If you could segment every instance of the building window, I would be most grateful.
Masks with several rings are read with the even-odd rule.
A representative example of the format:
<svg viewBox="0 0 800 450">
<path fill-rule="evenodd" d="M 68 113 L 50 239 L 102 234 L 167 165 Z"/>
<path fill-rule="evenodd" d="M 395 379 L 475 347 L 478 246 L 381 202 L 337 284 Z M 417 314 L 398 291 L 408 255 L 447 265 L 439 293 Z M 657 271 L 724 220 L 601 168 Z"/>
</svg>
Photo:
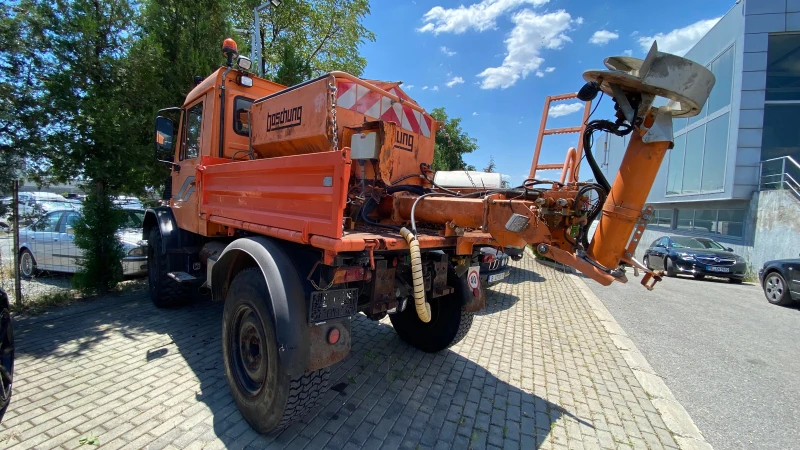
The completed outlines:
<svg viewBox="0 0 800 450">
<path fill-rule="evenodd" d="M 672 224 L 673 210 L 671 209 L 656 209 L 649 223 L 652 225 L 665 227 L 670 228 Z"/>
<path fill-rule="evenodd" d="M 732 45 L 707 66 L 716 77 L 716 82 L 710 95 L 700 114 L 688 119 L 675 119 L 674 126 L 676 131 L 674 148 L 669 152 L 666 196 L 718 192 L 724 189 L 724 184 L 728 143 L 730 108 L 732 89 L 734 54 L 734 49 Z"/>
<path fill-rule="evenodd" d="M 767 77 L 761 156 L 762 161 L 785 156 L 791 156 L 796 160 L 800 160 L 800 128 L 796 124 L 796 118 L 800 112 L 800 33 L 781 33 L 779 34 L 770 34 L 768 38 L 768 54 Z"/>
<path fill-rule="evenodd" d="M 713 235 L 721 235 L 740 238 L 744 236 L 744 223 L 746 215 L 746 210 L 740 209 L 734 210 L 722 209 L 724 210 L 708 209 L 679 209 L 677 212 L 677 219 L 675 229 Z"/>
</svg>

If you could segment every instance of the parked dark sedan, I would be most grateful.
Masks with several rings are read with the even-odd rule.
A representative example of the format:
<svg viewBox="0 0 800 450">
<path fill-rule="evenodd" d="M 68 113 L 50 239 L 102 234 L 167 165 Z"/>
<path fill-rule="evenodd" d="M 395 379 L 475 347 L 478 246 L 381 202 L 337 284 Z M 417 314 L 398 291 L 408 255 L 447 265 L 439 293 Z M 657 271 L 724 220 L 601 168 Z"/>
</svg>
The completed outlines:
<svg viewBox="0 0 800 450">
<path fill-rule="evenodd" d="M 667 275 L 673 277 L 679 274 L 691 275 L 698 279 L 702 279 L 708 276 L 728 278 L 731 283 L 742 283 L 746 270 L 746 263 L 740 256 L 733 254 L 731 249 L 709 238 L 676 236 L 665 236 L 654 241 L 646 251 L 644 258 L 644 265 L 651 269 L 660 269 L 665 271 Z"/>
<path fill-rule="evenodd" d="M 509 256 L 501 251 L 491 247 L 483 247 L 481 251 L 480 272 L 482 284 L 489 286 L 496 285 L 510 275 Z"/>
<path fill-rule="evenodd" d="M 773 304 L 784 306 L 791 304 L 793 300 L 800 302 L 800 259 L 785 259 L 783 260 L 767 261 L 759 272 L 759 279 L 768 301 Z"/>
<path fill-rule="evenodd" d="M 0 286 L 0 421 L 2 421 L 3 416 L 10 403 L 14 368 L 14 339 L 11 320 L 10 305 L 8 297 Z"/>
</svg>

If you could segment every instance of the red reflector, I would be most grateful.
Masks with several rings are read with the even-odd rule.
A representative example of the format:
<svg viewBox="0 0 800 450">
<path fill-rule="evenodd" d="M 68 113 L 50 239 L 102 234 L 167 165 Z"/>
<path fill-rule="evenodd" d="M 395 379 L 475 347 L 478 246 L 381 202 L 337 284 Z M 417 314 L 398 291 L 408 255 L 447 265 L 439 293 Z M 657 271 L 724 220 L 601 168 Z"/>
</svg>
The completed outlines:
<svg viewBox="0 0 800 450">
<path fill-rule="evenodd" d="M 328 333 L 327 339 L 329 344 L 335 344 L 339 341 L 340 335 L 340 331 L 336 328 L 332 328 Z"/>
<path fill-rule="evenodd" d="M 483 260 L 484 263 L 490 263 L 496 260 L 495 255 L 487 254 L 488 255 L 484 255 Z"/>
</svg>

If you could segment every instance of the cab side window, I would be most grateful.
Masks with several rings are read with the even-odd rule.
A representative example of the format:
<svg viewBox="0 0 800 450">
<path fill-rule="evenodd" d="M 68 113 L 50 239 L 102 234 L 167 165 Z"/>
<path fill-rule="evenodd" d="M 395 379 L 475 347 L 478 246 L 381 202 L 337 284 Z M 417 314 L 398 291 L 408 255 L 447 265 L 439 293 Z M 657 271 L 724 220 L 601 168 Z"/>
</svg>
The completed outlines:
<svg viewBox="0 0 800 450">
<path fill-rule="evenodd" d="M 181 159 L 190 159 L 197 158 L 200 153 L 200 143 L 202 127 L 202 121 L 203 103 L 201 102 L 191 107 L 186 114 L 186 139 L 184 147 L 184 151 Z"/>
</svg>

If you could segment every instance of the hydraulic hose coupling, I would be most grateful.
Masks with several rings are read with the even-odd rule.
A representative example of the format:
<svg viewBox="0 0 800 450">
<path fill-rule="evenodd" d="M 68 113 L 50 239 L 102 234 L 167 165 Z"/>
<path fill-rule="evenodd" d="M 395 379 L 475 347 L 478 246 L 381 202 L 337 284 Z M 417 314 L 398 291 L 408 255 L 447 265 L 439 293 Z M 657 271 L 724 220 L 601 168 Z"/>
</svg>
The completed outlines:
<svg viewBox="0 0 800 450">
<path fill-rule="evenodd" d="M 419 244 L 413 232 L 404 227 L 399 230 L 404 239 L 408 242 L 411 260 L 412 279 L 414 292 L 415 309 L 421 321 L 427 323 L 431 321 L 431 309 L 425 298 L 424 283 L 420 249 Z"/>
</svg>

